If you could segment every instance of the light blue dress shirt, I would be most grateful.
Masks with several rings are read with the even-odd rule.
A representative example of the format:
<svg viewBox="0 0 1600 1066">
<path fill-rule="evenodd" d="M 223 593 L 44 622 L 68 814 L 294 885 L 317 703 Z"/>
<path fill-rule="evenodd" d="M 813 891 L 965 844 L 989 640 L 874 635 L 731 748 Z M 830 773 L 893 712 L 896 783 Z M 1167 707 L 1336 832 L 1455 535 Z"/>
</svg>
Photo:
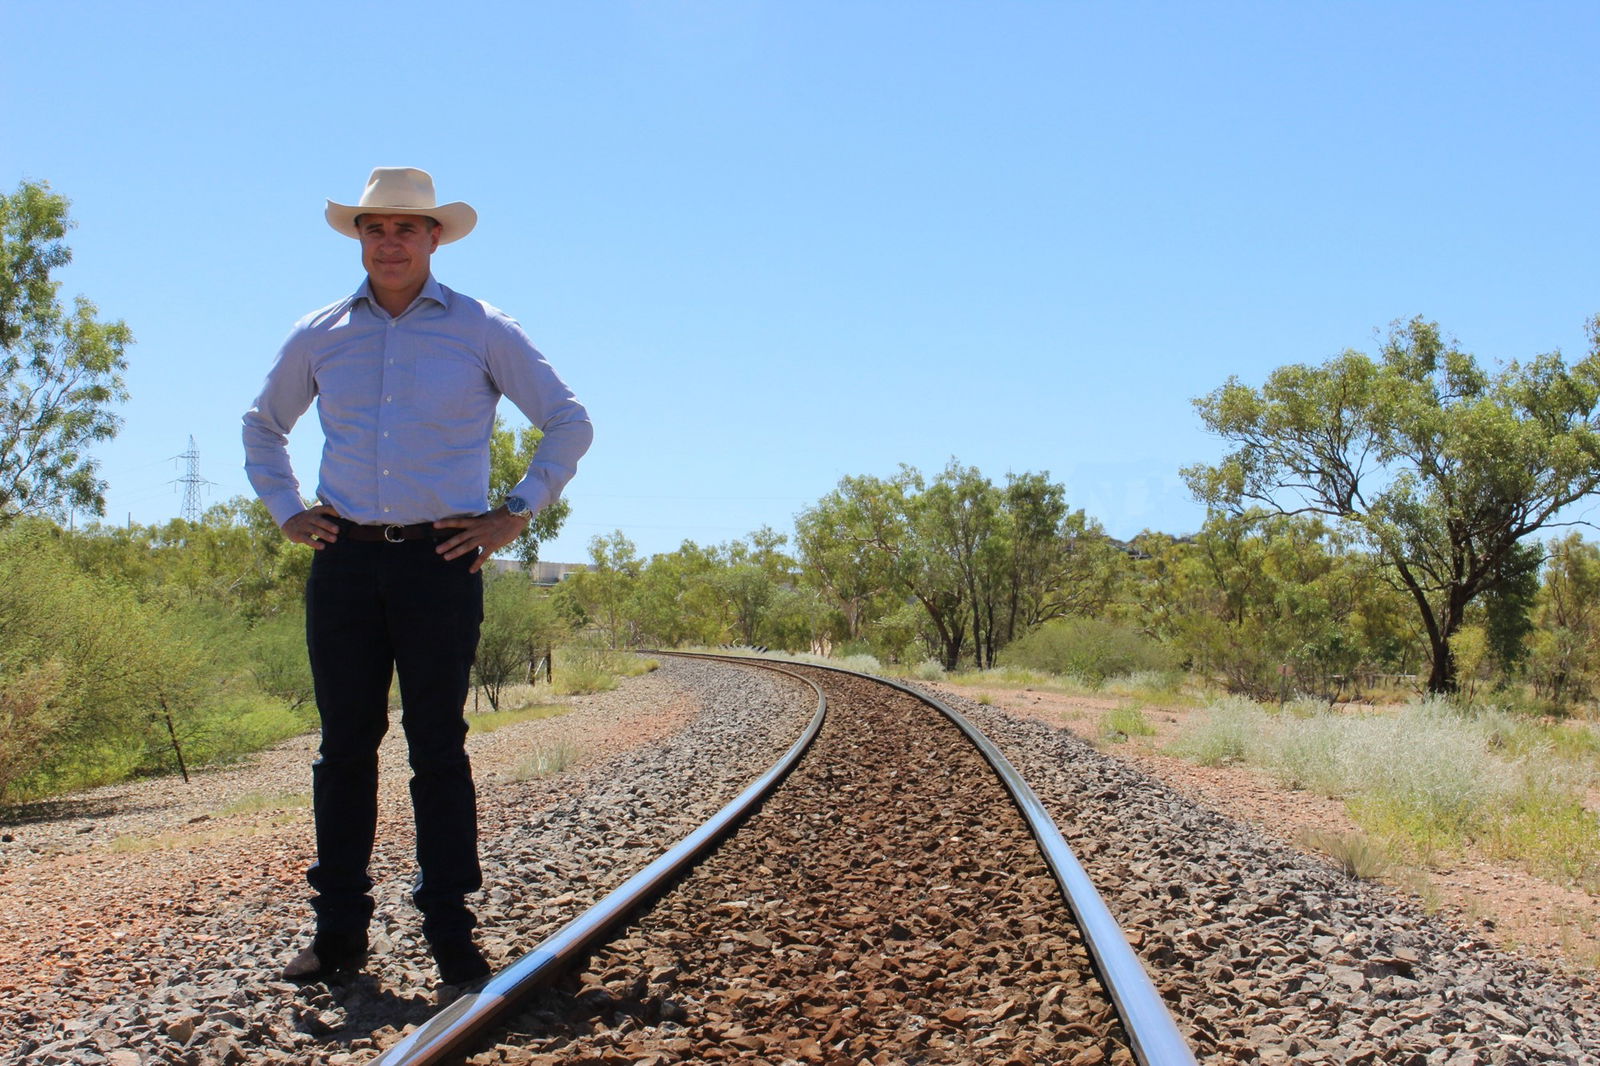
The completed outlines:
<svg viewBox="0 0 1600 1066">
<path fill-rule="evenodd" d="M 497 403 L 503 394 L 544 434 L 528 472 L 511 493 L 525 499 L 536 512 L 557 499 L 593 439 L 588 413 L 514 320 L 492 306 L 448 289 L 430 276 L 419 297 L 400 315 L 392 318 L 376 303 L 366 282 L 353 294 L 300 320 L 282 347 L 252 408 L 244 416 L 245 469 L 252 485 L 280 526 L 305 507 L 287 449 L 288 433 L 315 400 L 325 440 L 316 497 L 346 518 L 362 524 L 410 524 L 488 511 L 489 447 Z"/>
</svg>

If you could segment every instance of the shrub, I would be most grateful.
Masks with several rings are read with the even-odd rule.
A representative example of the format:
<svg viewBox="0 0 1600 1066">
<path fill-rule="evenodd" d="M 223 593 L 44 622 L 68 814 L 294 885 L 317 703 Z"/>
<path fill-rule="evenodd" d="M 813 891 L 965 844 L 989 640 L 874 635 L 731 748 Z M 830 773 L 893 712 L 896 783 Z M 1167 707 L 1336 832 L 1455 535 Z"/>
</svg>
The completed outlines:
<svg viewBox="0 0 1600 1066">
<path fill-rule="evenodd" d="M 1264 737 L 1264 760 L 1270 773 L 1285 787 L 1316 792 L 1331 797 L 1341 796 L 1349 786 L 1342 761 L 1344 744 L 1344 721 L 1332 715 L 1299 716 L 1291 714 L 1282 718 L 1271 735 Z"/>
<path fill-rule="evenodd" d="M 968 670 L 947 675 L 946 680 L 953 684 L 970 687 L 986 685 L 1048 689 L 1053 691 L 1079 695 L 1085 695 L 1095 691 L 1076 678 L 1065 678 L 1015 666 L 994 667 L 983 670 Z"/>
<path fill-rule="evenodd" d="M 1002 654 L 1005 663 L 1061 675 L 1077 676 L 1096 686 L 1110 677 L 1145 671 L 1169 671 L 1175 666 L 1170 652 L 1154 640 L 1133 629 L 1097 619 L 1075 618 L 1051 622 L 1007 645 Z"/>
<path fill-rule="evenodd" d="M 860 673 L 880 675 L 884 673 L 884 667 L 878 658 L 870 654 L 854 654 L 841 658 L 830 659 L 830 664 Z"/>
<path fill-rule="evenodd" d="M 45 740 L 56 727 L 63 710 L 59 703 L 63 685 L 61 664 L 53 661 L 34 666 L 25 666 L 9 677 L 0 677 L 0 797 L 8 793 L 15 781 L 25 776 L 35 768 L 40 750 Z"/>
<path fill-rule="evenodd" d="M 1322 853 L 1334 860 L 1348 877 L 1364 880 L 1375 880 L 1384 876 L 1392 867 L 1388 852 L 1377 842 L 1362 832 L 1345 833 L 1332 831 L 1306 830 L 1299 835 L 1299 842 L 1305 847 Z"/>
<path fill-rule="evenodd" d="M 1180 697 L 1188 676 L 1180 669 L 1173 668 L 1164 670 L 1144 670 L 1106 679 L 1101 688 L 1111 694 L 1172 702 Z"/>
<path fill-rule="evenodd" d="M 1583 806 L 1584 793 L 1595 784 L 1596 770 L 1582 731 L 1542 726 L 1489 710 L 1469 712 L 1443 699 L 1424 699 L 1387 714 L 1339 715 L 1313 704 L 1288 704 L 1287 713 L 1271 713 L 1238 697 L 1219 702 L 1187 726 L 1171 750 L 1205 765 L 1249 761 L 1287 785 L 1345 799 L 1353 818 L 1369 833 L 1404 846 L 1425 860 L 1441 849 L 1456 850 L 1476 842 L 1493 855 L 1516 859 L 1540 875 L 1600 886 L 1600 818 Z"/>
<path fill-rule="evenodd" d="M 583 641 L 561 647 L 555 651 L 552 689 L 557 693 L 572 695 L 614 690 L 620 677 L 635 676 L 657 669 L 660 665 L 656 661 L 623 651 L 614 650 L 594 641 Z"/>
<path fill-rule="evenodd" d="M 1351 791 L 1360 793 L 1359 807 L 1374 825 L 1400 831 L 1428 848 L 1437 843 L 1455 844 L 1467 837 L 1512 795 L 1517 780 L 1513 767 L 1490 751 L 1486 733 L 1443 700 L 1424 700 L 1407 706 L 1397 714 L 1363 716 L 1349 721 L 1342 757 Z"/>
<path fill-rule="evenodd" d="M 1110 710 L 1103 718 L 1101 724 L 1101 735 L 1106 740 L 1115 743 L 1125 741 L 1134 736 L 1152 736 L 1157 732 L 1142 711 L 1135 707 L 1120 707 Z"/>
<path fill-rule="evenodd" d="M 513 774 L 514 780 L 523 781 L 550 776 L 563 772 L 579 760 L 582 750 L 570 740 L 560 740 L 536 747 L 533 752 L 519 763 Z"/>
<path fill-rule="evenodd" d="M 141 602 L 126 588 L 79 570 L 50 527 L 23 523 L 6 530 L 0 545 L 0 677 L 24 719 L 38 724 L 41 714 L 49 716 L 49 730 L 35 737 L 31 766 L 5 783 L 10 797 L 24 798 L 119 780 L 134 772 L 165 767 L 170 746 L 162 710 L 169 711 L 175 728 L 188 729 L 196 699 L 216 681 L 220 667 L 213 647 L 180 624 L 183 614 Z"/>
<path fill-rule="evenodd" d="M 1226 697 L 1216 701 L 1190 721 L 1171 746 L 1173 752 L 1206 767 L 1246 761 L 1260 746 L 1265 716 L 1254 703 L 1241 697 Z"/>
<path fill-rule="evenodd" d="M 260 690 L 295 709 L 314 700 L 314 686 L 306 647 L 304 610 L 300 608 L 283 612 L 260 621 L 249 634 L 250 672 Z"/>
</svg>

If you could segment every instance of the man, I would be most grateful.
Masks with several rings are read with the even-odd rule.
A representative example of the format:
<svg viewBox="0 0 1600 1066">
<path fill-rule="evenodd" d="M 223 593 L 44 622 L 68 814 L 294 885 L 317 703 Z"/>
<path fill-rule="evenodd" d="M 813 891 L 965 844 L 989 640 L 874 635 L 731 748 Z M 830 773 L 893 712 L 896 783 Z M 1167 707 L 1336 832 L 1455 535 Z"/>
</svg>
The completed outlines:
<svg viewBox="0 0 1600 1066">
<path fill-rule="evenodd" d="M 285 978 L 312 982 L 364 964 L 373 902 L 368 868 L 375 835 L 378 745 L 387 730 L 390 681 L 397 674 L 410 761 L 419 872 L 412 893 L 443 983 L 465 985 L 490 972 L 471 935 L 477 922 L 464 897 L 480 888 L 475 793 L 465 747 L 464 707 L 482 614 L 481 567 L 493 552 L 515 541 L 538 511 L 556 500 L 593 438 L 587 413 L 512 318 L 434 281 L 430 258 L 437 248 L 469 234 L 477 213 L 464 202 L 437 205 L 431 176 L 412 168 L 377 168 L 356 206 L 328 202 L 324 216 L 336 231 L 359 240 L 366 279 L 354 293 L 297 322 L 244 421 L 245 468 L 254 488 L 289 539 L 316 549 L 307 588 L 307 639 L 323 735 L 312 775 L 317 860 L 307 873 L 318 928 L 312 943 L 285 968 Z M 544 433 L 533 464 L 507 497 L 489 507 L 489 449 L 496 405 L 504 394 Z M 305 506 L 287 451 L 287 434 L 315 399 L 325 438 L 315 505 Z"/>
</svg>

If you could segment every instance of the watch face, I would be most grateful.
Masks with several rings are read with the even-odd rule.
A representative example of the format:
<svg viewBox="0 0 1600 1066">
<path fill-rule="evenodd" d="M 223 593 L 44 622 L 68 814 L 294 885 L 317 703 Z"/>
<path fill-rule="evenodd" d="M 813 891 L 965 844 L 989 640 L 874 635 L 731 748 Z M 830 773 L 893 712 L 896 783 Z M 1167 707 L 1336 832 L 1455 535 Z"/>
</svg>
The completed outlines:
<svg viewBox="0 0 1600 1066">
<path fill-rule="evenodd" d="M 531 509 L 526 501 L 522 498 L 518 496 L 508 496 L 505 501 L 506 506 L 509 513 L 515 516 L 523 516 L 528 514 Z"/>
</svg>

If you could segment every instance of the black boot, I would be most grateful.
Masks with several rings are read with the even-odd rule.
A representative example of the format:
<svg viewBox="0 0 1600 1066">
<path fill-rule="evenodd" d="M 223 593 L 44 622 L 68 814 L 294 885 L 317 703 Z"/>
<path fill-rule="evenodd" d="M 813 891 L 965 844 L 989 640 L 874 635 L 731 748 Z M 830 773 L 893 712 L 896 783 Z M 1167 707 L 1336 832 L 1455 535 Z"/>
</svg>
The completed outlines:
<svg viewBox="0 0 1600 1066">
<path fill-rule="evenodd" d="M 300 983 L 309 983 L 331 979 L 336 975 L 357 972 L 363 967 L 368 955 L 368 941 L 365 933 L 342 933 L 318 932 L 310 946 L 300 952 L 285 968 L 282 974 L 284 979 Z"/>
<path fill-rule="evenodd" d="M 483 955 L 468 936 L 430 943 L 430 949 L 436 961 L 441 982 L 448 985 L 463 986 L 469 985 L 488 976 L 492 972 Z"/>
</svg>

